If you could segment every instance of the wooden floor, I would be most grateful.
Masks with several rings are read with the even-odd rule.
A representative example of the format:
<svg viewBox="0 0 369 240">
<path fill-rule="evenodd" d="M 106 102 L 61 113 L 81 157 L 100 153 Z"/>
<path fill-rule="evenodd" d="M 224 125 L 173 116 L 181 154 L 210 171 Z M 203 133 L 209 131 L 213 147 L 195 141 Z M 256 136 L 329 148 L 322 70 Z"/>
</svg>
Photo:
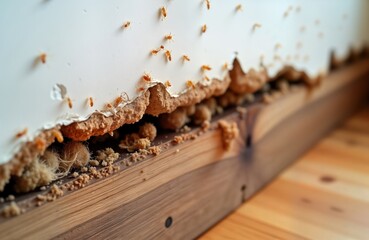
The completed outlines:
<svg viewBox="0 0 369 240">
<path fill-rule="evenodd" d="M 340 127 L 318 143 L 315 147 L 306 154 L 254 197 L 244 204 L 232 214 L 202 236 L 202 240 L 217 239 L 341 239 L 369 239 L 369 106 L 348 120 Z"/>
</svg>

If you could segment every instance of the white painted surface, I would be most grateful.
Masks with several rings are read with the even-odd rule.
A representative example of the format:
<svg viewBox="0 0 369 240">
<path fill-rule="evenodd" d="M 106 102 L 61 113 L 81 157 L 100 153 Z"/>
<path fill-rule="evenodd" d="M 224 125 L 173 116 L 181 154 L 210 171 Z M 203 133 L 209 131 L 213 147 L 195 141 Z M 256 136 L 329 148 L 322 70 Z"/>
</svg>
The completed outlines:
<svg viewBox="0 0 369 240">
<path fill-rule="evenodd" d="M 131 100 L 137 97 L 137 85 L 142 75 L 147 72 L 157 81 L 169 81 L 173 84 L 169 89 L 172 95 L 178 94 L 185 89 L 185 81 L 190 80 L 197 82 L 203 78 L 200 69 L 203 64 L 212 66 L 212 70 L 207 73 L 207 77 L 222 79 L 225 73 L 221 68 L 226 61 L 230 67 L 236 52 L 244 70 L 259 68 L 261 54 L 271 77 L 287 63 L 305 71 L 312 77 L 327 70 L 330 52 L 334 50 L 341 57 L 345 56 L 350 46 L 359 47 L 364 43 L 369 41 L 368 27 L 369 19 L 369 0 L 304 0 L 270 0 L 258 1 L 210 0 L 211 7 L 208 11 L 203 0 L 142 0 L 128 1 L 66 0 L 62 1 L 52 0 L 0 0 L 0 163 L 6 163 L 19 147 L 21 142 L 31 139 L 40 130 L 59 124 L 67 124 L 74 120 L 83 120 L 96 110 L 102 110 L 105 104 L 123 93 L 127 93 Z M 65 100 L 60 100 L 60 93 L 54 92 L 56 84 L 64 85 L 73 103 L 73 108 L 69 109 Z M 161 45 L 171 51 L 172 61 L 167 63 L 162 50 L 155 56 L 150 56 L 150 51 Z M 27 127 L 29 135 L 20 139 L 15 139 L 15 133 Z M 159 19 L 159 9 L 162 5 L 166 7 L 168 16 L 164 19 Z M 42 53 L 47 53 L 46 63 L 35 63 L 35 59 Z M 89 107 L 87 99 L 92 96 L 95 104 L 93 108 Z M 172 34 L 174 39 L 170 41 L 162 40 L 166 34 Z M 183 63 L 182 54 L 188 55 L 192 61 Z M 130 27 L 122 30 L 121 26 L 127 21 L 131 22 Z M 207 31 L 201 35 L 200 31 L 203 24 L 207 24 Z M 242 11 L 235 11 L 237 4 L 242 4 Z M 254 24 L 260 24 L 261 27 L 253 31 Z M 282 47 L 275 50 L 277 43 Z"/>
</svg>

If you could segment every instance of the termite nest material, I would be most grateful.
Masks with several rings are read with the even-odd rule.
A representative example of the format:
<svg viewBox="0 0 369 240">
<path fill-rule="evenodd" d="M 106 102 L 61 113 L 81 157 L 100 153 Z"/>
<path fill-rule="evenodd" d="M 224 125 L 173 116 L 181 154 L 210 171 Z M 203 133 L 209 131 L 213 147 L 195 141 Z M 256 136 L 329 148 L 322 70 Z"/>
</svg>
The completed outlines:
<svg viewBox="0 0 369 240">
<path fill-rule="evenodd" d="M 14 182 L 15 180 L 14 189 L 17 192 L 28 192 L 33 190 L 41 186 L 47 185 L 51 182 L 57 179 L 57 175 L 56 172 L 59 165 L 59 161 L 58 157 L 56 153 L 47 150 L 43 156 L 31 162 L 25 169 L 22 175 L 18 177 L 15 177 Z"/>
<path fill-rule="evenodd" d="M 89 162 L 90 158 L 90 153 L 86 146 L 82 143 L 72 141 L 65 144 L 62 151 L 59 169 L 60 169 L 62 173 L 68 173 L 71 168 L 80 168 L 84 166 Z"/>
<path fill-rule="evenodd" d="M 310 87 L 316 80 L 308 77 L 306 73 L 287 66 L 278 73 L 274 78 L 270 78 L 266 70 L 262 69 L 258 71 L 251 69 L 244 73 L 237 59 L 233 62 L 233 67 L 228 76 L 223 80 L 214 79 L 209 86 L 202 86 L 199 82 L 195 84 L 190 80 L 186 82 L 187 88 L 186 92 L 178 97 L 172 97 L 165 89 L 170 83 L 143 88 L 144 94 L 124 106 L 120 106 L 124 99 L 119 96 L 110 106 L 120 107 L 114 116 L 105 118 L 100 115 L 94 114 L 84 122 L 75 122 L 69 125 L 44 131 L 31 142 L 27 143 L 19 153 L 14 161 L 0 167 L 0 175 L 4 176 L 0 181 L 0 189 L 4 191 L 4 186 L 11 180 L 12 185 L 9 189 L 13 188 L 17 192 L 27 192 L 46 185 L 55 180 L 68 174 L 72 168 L 76 172 L 88 172 L 93 167 L 85 167 L 89 164 L 107 167 L 120 157 L 113 149 L 97 151 L 93 153 L 94 158 L 91 162 L 91 155 L 85 143 L 79 142 L 88 140 L 93 145 L 93 139 L 87 140 L 93 136 L 98 136 L 105 141 L 105 137 L 120 141 L 119 147 L 135 154 L 146 153 L 155 155 L 161 150 L 156 146 L 151 146 L 157 134 L 156 125 L 164 130 L 172 130 L 180 132 L 188 132 L 187 124 L 199 125 L 207 129 L 212 116 L 223 112 L 226 108 L 256 101 L 269 103 L 276 98 L 297 88 L 296 84 L 302 83 Z M 231 149 L 231 144 L 238 134 L 237 124 L 220 121 L 218 126 L 222 131 L 225 150 Z M 187 133 L 175 138 L 174 143 L 179 143 L 188 139 L 196 138 L 195 134 Z M 137 131 L 133 133 L 118 130 L 124 125 L 138 123 L 135 127 Z M 203 74 L 212 68 L 208 65 L 202 65 L 199 70 Z M 331 61 L 335 68 L 350 62 L 335 62 L 333 56 Z M 145 73 L 142 77 L 143 82 L 151 82 L 151 76 Z M 143 121 L 149 117 L 154 122 L 138 122 L 144 117 Z M 52 145 L 55 141 L 56 148 L 54 152 Z M 353 54 L 351 62 L 356 59 Z M 114 133 L 113 137 L 107 133 Z M 19 136 L 25 134 L 21 132 Z M 68 139 L 65 143 L 64 138 Z M 271 90 L 268 86 L 272 86 Z M 141 154 L 138 158 L 142 158 Z"/>
</svg>

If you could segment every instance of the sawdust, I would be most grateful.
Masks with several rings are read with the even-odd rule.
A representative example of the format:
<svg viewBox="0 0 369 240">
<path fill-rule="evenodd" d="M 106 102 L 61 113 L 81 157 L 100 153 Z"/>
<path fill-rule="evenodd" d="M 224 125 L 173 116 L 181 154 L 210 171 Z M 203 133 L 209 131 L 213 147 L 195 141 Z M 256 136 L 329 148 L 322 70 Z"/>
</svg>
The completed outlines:
<svg viewBox="0 0 369 240">
<path fill-rule="evenodd" d="M 122 141 L 120 141 L 119 146 L 119 147 L 128 151 L 129 152 L 133 152 L 142 149 L 146 149 L 150 147 L 151 145 L 151 141 L 147 138 L 140 138 L 139 134 L 135 133 L 130 133 L 132 134 L 126 134 L 126 135 Z"/>
<path fill-rule="evenodd" d="M 139 127 L 139 133 L 138 133 L 141 138 L 147 138 L 151 141 L 152 141 L 156 138 L 157 134 L 157 130 L 154 124 L 148 122 L 146 123 L 145 123 Z"/>
<path fill-rule="evenodd" d="M 110 165 L 117 160 L 118 160 L 120 155 L 111 148 L 106 148 L 102 150 L 98 150 L 97 153 L 96 159 L 101 162 L 105 161 L 106 162 Z"/>
<path fill-rule="evenodd" d="M 11 203 L 2 209 L 1 213 L 3 217 L 8 218 L 20 215 L 22 212 L 18 205 L 14 202 L 11 202 Z"/>
</svg>

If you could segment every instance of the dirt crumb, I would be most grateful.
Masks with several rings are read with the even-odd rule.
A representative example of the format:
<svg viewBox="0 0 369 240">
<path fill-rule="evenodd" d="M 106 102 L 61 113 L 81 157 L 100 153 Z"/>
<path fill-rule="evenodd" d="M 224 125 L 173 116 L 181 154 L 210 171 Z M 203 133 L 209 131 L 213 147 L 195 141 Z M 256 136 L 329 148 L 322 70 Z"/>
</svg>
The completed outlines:
<svg viewBox="0 0 369 240">
<path fill-rule="evenodd" d="M 186 107 L 185 106 L 185 110 L 187 114 L 187 116 L 193 116 L 191 115 L 195 114 L 195 109 L 196 111 L 195 105 L 191 105 Z"/>
<path fill-rule="evenodd" d="M 100 165 L 100 162 L 96 160 L 90 160 L 89 163 L 90 165 L 95 167 Z"/>
<path fill-rule="evenodd" d="M 179 144 L 189 140 L 193 140 L 197 138 L 197 135 L 194 133 L 184 133 L 186 134 L 182 134 L 178 136 L 178 135 L 173 138 L 172 143 L 175 144 Z"/>
<path fill-rule="evenodd" d="M 226 93 L 218 98 L 218 102 L 219 106 L 222 106 L 220 107 L 225 108 L 231 105 L 235 102 L 236 102 L 236 98 L 234 94 L 232 92 L 228 91 Z"/>
<path fill-rule="evenodd" d="M 147 138 L 140 138 L 138 134 L 134 133 L 130 134 L 127 134 L 124 139 L 120 142 L 119 147 L 123 149 L 125 149 L 129 152 L 133 152 L 142 149 L 146 149 L 150 147 L 151 145 L 151 141 Z"/>
<path fill-rule="evenodd" d="M 230 123 L 224 120 L 220 120 L 218 123 L 218 125 L 220 128 L 222 132 L 223 145 L 225 150 L 229 150 L 234 139 L 236 139 L 239 134 L 239 130 L 237 125 L 234 121 Z"/>
<path fill-rule="evenodd" d="M 210 121 L 211 119 L 212 114 L 209 108 L 204 104 L 200 104 L 196 106 L 196 110 L 194 115 L 193 116 L 193 120 L 194 124 L 199 125 L 203 124 L 206 121 Z"/>
<path fill-rule="evenodd" d="M 6 218 L 8 218 L 20 215 L 22 212 L 18 205 L 17 205 L 13 200 L 10 204 L 2 209 L 2 215 Z"/>
<path fill-rule="evenodd" d="M 64 192 L 55 184 L 53 184 L 50 188 L 49 195 L 56 198 L 60 197 L 64 195 Z"/>
<path fill-rule="evenodd" d="M 178 108 L 174 111 L 170 113 L 166 113 L 159 115 L 159 121 L 160 127 L 164 128 L 162 129 L 175 130 L 179 129 L 183 126 L 188 122 L 189 122 L 189 120 L 186 109 L 181 107 L 179 108 Z"/>
<path fill-rule="evenodd" d="M 272 103 L 273 102 L 273 98 L 272 95 L 268 94 L 269 93 L 264 93 L 262 99 L 263 103 L 268 104 Z"/>
<path fill-rule="evenodd" d="M 103 150 L 98 150 L 97 153 L 96 159 L 101 162 L 104 161 L 105 161 L 110 165 L 117 160 L 118 160 L 119 156 L 119 153 L 115 152 L 112 148 L 106 148 Z"/>
<path fill-rule="evenodd" d="M 11 194 L 7 196 L 9 197 L 6 198 L 7 201 L 14 201 L 15 200 L 15 196 Z"/>
<path fill-rule="evenodd" d="M 217 105 L 216 99 L 214 98 L 210 98 L 205 100 L 204 99 L 203 104 L 205 104 L 207 106 L 213 116 L 216 113 Z"/>
<path fill-rule="evenodd" d="M 204 121 L 201 125 L 201 130 L 205 131 L 209 130 L 210 126 L 210 122 L 208 121 Z"/>
<path fill-rule="evenodd" d="M 187 125 L 185 125 L 181 128 L 176 130 L 177 133 L 187 133 L 191 131 L 193 129 Z"/>
<path fill-rule="evenodd" d="M 160 154 L 162 150 L 161 149 L 159 146 L 153 146 L 149 148 L 148 151 L 149 154 L 156 156 Z"/>
<path fill-rule="evenodd" d="M 140 125 L 139 132 L 139 136 L 142 138 L 147 138 L 151 141 L 152 141 L 156 138 L 157 134 L 157 130 L 154 124 L 150 123 L 146 123 L 141 126 Z"/>
<path fill-rule="evenodd" d="M 132 153 L 128 162 L 128 163 L 125 165 L 130 166 L 134 163 L 141 161 L 145 159 L 145 155 L 137 152 L 133 153 Z"/>
</svg>

